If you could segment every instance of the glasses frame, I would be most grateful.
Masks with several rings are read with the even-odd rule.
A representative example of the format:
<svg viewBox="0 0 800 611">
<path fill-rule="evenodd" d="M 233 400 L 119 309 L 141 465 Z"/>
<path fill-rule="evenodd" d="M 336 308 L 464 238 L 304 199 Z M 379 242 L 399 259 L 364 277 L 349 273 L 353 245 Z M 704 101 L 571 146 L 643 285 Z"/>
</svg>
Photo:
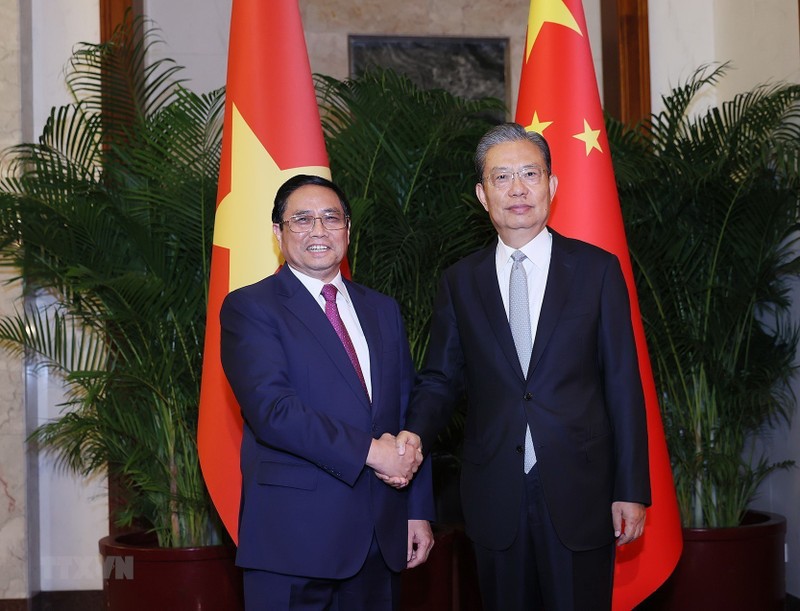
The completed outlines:
<svg viewBox="0 0 800 611">
<path fill-rule="evenodd" d="M 289 231 L 296 234 L 305 234 L 313 230 L 318 219 L 324 228 L 329 231 L 338 231 L 346 229 L 350 223 L 350 215 L 343 215 L 344 224 L 342 227 L 330 228 L 325 223 L 324 217 L 320 216 L 313 216 L 309 214 L 301 214 L 295 216 L 307 217 L 311 217 L 313 220 L 311 227 L 297 232 L 293 227 L 292 221 L 297 220 L 293 217 L 283 220 L 278 223 L 281 226 L 288 225 Z"/>
<path fill-rule="evenodd" d="M 541 181 L 549 176 L 549 172 L 545 169 L 535 164 L 525 166 L 515 171 L 503 171 L 498 173 L 511 175 L 507 185 L 497 185 L 491 173 L 483 177 L 484 181 L 488 181 L 494 188 L 507 188 L 512 185 L 515 177 L 522 183 L 527 185 L 534 186 L 539 185 Z M 531 170 L 537 170 L 542 173 L 539 178 L 534 182 L 530 182 L 524 178 L 523 179 L 522 173 Z"/>
</svg>

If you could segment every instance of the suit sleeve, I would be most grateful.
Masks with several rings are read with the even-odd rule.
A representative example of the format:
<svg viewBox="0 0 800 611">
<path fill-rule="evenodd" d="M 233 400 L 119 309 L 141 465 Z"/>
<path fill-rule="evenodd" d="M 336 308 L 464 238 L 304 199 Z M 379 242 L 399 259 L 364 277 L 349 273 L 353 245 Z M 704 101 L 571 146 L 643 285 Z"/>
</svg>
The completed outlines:
<svg viewBox="0 0 800 611">
<path fill-rule="evenodd" d="M 408 519 L 434 521 L 436 515 L 433 497 L 432 472 L 432 466 L 430 458 L 426 458 L 410 484 L 408 495 Z M 409 400 L 414 381 L 415 371 L 409 348 L 407 336 L 398 305 L 395 303 L 398 332 L 402 339 L 400 343 L 402 354 L 400 359 L 401 365 L 400 373 L 402 394 L 401 399 L 401 428 L 406 428 Z"/>
<path fill-rule="evenodd" d="M 221 310 L 221 359 L 223 368 L 242 411 L 245 420 L 259 442 L 274 448 L 306 459 L 352 486 L 363 469 L 372 439 L 370 433 L 350 425 L 335 417 L 334 413 L 309 408 L 300 400 L 290 380 L 288 348 L 299 352 L 310 347 L 292 344 L 293 337 L 286 337 L 281 328 L 284 323 L 272 308 L 263 306 L 245 293 L 234 291 L 227 296 Z M 313 363 L 313 354 L 304 353 L 307 359 Z"/>
<path fill-rule="evenodd" d="M 432 448 L 438 435 L 447 425 L 451 419 L 456 402 L 464 393 L 464 357 L 447 272 L 442 277 L 434 305 L 428 351 L 423 369 L 419 373 L 412 393 L 406 427 L 420 436 L 426 453 Z"/>
<path fill-rule="evenodd" d="M 645 406 L 636 347 L 632 326 L 628 292 L 618 260 L 614 258 L 613 263 L 608 266 L 602 289 L 600 320 L 599 357 L 604 379 L 605 402 L 614 431 L 616 472 L 613 500 L 650 504 L 649 464 Z"/>
</svg>

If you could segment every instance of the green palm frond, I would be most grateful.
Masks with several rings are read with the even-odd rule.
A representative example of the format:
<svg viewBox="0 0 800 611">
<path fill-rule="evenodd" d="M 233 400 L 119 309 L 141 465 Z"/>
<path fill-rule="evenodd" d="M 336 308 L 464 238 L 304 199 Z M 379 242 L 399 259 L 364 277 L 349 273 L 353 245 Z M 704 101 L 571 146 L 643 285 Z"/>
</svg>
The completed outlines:
<svg viewBox="0 0 800 611">
<path fill-rule="evenodd" d="M 702 66 L 689 81 L 664 98 L 664 111 L 636 128 L 627 128 L 609 119 L 609 134 L 639 295 L 640 305 L 662 407 L 677 489 L 685 526 L 737 524 L 758 485 L 769 472 L 786 464 L 769 465 L 762 457 L 744 457 L 751 436 L 763 427 L 789 419 L 795 401 L 787 383 L 796 370 L 793 361 L 799 330 L 788 321 L 789 293 L 788 280 L 800 271 L 797 249 L 798 234 L 800 86 L 784 84 L 762 85 L 695 116 L 690 113 L 698 94 L 724 76 L 727 66 Z"/>
<path fill-rule="evenodd" d="M 98 330 L 87 327 L 77 327 L 72 321 L 69 313 L 60 308 L 59 303 L 49 307 L 29 308 L 23 312 L 0 318 L 0 341 L 14 354 L 22 358 L 33 358 L 39 365 L 49 367 L 61 375 L 68 375 L 72 372 L 101 370 L 109 364 L 110 357 L 105 339 L 99 335 Z"/>
</svg>

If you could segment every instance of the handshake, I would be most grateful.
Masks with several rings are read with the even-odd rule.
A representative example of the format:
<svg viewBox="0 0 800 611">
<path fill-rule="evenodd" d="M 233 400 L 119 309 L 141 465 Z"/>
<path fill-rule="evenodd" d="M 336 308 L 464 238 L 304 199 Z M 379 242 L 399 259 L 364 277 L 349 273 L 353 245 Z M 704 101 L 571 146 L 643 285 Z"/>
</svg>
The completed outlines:
<svg viewBox="0 0 800 611">
<path fill-rule="evenodd" d="M 421 439 L 414 433 L 407 431 L 402 431 L 396 436 L 385 432 L 380 438 L 372 440 L 367 458 L 366 465 L 373 469 L 377 477 L 392 487 L 400 489 L 408 485 L 419 468 L 423 459 Z"/>
</svg>

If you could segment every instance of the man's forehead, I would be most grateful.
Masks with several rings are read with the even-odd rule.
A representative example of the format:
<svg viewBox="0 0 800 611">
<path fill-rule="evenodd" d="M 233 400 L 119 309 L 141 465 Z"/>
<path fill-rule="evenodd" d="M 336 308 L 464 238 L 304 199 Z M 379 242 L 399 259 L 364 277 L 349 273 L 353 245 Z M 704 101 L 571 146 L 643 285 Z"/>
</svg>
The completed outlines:
<svg viewBox="0 0 800 611">
<path fill-rule="evenodd" d="M 512 166 L 519 167 L 531 165 L 543 165 L 544 161 L 544 157 L 538 147 L 527 141 L 515 141 L 497 144 L 489 149 L 486 156 L 485 163 L 485 168 L 500 167 L 508 167 Z"/>
<path fill-rule="evenodd" d="M 337 195 L 330 189 L 315 185 L 306 185 L 299 188 L 290 195 L 287 201 L 286 209 L 294 213 L 311 212 L 343 212 L 343 208 Z"/>
<path fill-rule="evenodd" d="M 310 207 L 307 202 L 300 202 L 295 206 L 287 205 L 287 211 L 291 210 L 294 213 L 329 212 L 342 212 L 343 210 L 340 204 L 333 206 Z"/>
</svg>

